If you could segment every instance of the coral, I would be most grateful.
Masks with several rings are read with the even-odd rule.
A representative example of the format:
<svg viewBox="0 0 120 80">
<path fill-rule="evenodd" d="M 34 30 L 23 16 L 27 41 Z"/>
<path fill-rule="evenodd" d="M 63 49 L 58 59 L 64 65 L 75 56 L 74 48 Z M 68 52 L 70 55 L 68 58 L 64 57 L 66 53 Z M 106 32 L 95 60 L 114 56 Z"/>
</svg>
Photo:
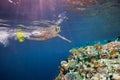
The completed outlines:
<svg viewBox="0 0 120 80">
<path fill-rule="evenodd" d="M 74 48 L 69 51 L 70 52 L 73 54 L 69 56 L 67 60 L 68 61 L 62 61 L 61 64 L 60 74 L 56 78 L 56 80 L 120 80 L 120 61 L 119 63 L 120 59 L 120 42 L 113 41 L 113 42 L 108 43 L 103 45 L 103 44 L 98 43 L 92 46 L 81 47 L 79 48 Z"/>
</svg>

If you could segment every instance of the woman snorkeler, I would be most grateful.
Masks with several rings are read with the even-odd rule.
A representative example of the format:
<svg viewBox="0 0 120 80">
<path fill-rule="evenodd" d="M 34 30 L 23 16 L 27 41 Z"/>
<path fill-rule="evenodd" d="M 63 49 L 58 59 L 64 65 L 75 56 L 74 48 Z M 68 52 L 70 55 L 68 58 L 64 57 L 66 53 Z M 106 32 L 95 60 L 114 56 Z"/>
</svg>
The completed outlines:
<svg viewBox="0 0 120 80">
<path fill-rule="evenodd" d="M 34 27 L 32 29 L 31 28 L 29 28 L 28 27 L 25 29 L 30 30 L 31 32 L 29 32 L 29 35 L 28 32 L 26 32 L 24 31 L 22 32 L 21 30 L 20 34 L 17 34 L 18 36 L 21 36 L 21 37 L 18 37 L 20 39 L 22 38 L 22 39 L 27 39 L 27 40 L 36 40 L 37 41 L 47 40 L 55 37 L 60 37 L 62 39 L 68 42 L 72 42 L 66 38 L 62 36 L 59 33 L 60 33 L 61 29 L 60 29 L 60 26 L 52 25 L 50 27 Z M 32 30 L 32 31 L 31 31 Z"/>
<path fill-rule="evenodd" d="M 63 13 L 59 15 L 58 18 L 60 18 L 56 21 L 48 21 L 50 20 L 42 21 L 33 21 L 32 26 L 28 26 L 28 27 L 21 24 L 19 24 L 17 30 L 16 28 L 14 29 L 9 28 L 5 27 L 0 27 L 0 43 L 1 43 L 5 46 L 9 43 L 9 39 L 14 39 L 19 41 L 20 42 L 25 42 L 23 41 L 28 40 L 41 41 L 51 39 L 57 37 L 59 37 L 64 40 L 68 42 L 72 42 L 70 40 L 64 37 L 59 34 L 61 31 L 60 26 L 57 26 L 62 23 L 65 18 L 66 20 L 66 16 L 63 15 L 66 13 Z M 47 26 L 45 27 L 40 27 L 42 26 Z"/>
<path fill-rule="evenodd" d="M 14 39 L 19 41 L 20 42 L 25 42 L 23 41 L 28 40 L 41 41 L 51 39 L 57 37 L 59 37 L 64 40 L 70 43 L 71 41 L 68 39 L 64 37 L 59 34 L 61 30 L 60 31 L 60 26 L 54 25 L 49 26 L 51 27 L 38 27 L 40 26 L 36 27 L 35 26 L 33 27 L 25 27 L 22 25 L 20 25 L 20 28 L 16 29 L 12 29 L 4 27 L 0 27 L 0 43 L 2 43 L 5 47 L 8 43 L 10 38 L 11 39 Z"/>
</svg>

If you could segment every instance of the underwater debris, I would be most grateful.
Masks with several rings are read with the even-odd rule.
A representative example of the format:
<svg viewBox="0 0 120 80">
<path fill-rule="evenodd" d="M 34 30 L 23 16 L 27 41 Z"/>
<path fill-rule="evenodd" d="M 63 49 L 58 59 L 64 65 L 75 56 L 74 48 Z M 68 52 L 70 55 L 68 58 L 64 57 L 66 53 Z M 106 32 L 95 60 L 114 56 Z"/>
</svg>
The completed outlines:
<svg viewBox="0 0 120 80">
<path fill-rule="evenodd" d="M 56 78 L 55 80 L 120 80 L 120 42 L 116 41 L 113 41 L 108 43 L 103 45 L 103 44 L 98 43 L 92 46 L 88 46 L 84 47 L 76 48 L 71 49 L 69 52 L 73 54 L 69 56 L 67 60 L 68 61 L 62 61 L 61 64 L 60 73 Z"/>
</svg>

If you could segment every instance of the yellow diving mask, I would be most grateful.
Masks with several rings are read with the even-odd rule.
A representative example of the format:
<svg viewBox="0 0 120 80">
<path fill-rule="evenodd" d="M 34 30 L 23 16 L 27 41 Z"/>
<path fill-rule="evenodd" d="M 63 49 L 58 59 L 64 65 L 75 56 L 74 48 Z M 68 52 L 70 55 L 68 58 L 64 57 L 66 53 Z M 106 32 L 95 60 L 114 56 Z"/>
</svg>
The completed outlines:
<svg viewBox="0 0 120 80">
<path fill-rule="evenodd" d="M 25 40 L 24 35 L 25 37 L 24 31 L 23 33 L 22 29 L 17 29 L 16 34 L 16 36 L 19 42 L 24 42 Z"/>
<path fill-rule="evenodd" d="M 56 29 L 57 32 L 60 32 L 61 30 L 60 26 L 57 26 Z"/>
</svg>

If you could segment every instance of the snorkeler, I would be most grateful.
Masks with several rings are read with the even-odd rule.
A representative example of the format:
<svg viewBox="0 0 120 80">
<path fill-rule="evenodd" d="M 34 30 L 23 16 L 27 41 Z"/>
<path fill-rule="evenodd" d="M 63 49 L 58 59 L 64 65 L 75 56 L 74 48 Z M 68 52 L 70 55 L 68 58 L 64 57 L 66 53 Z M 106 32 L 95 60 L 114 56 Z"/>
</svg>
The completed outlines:
<svg viewBox="0 0 120 80">
<path fill-rule="evenodd" d="M 64 37 L 59 34 L 60 30 L 60 27 L 55 25 L 53 25 L 49 27 L 33 27 L 31 33 L 30 31 L 28 36 L 28 33 L 27 35 L 25 31 L 23 32 L 19 32 L 18 39 L 21 43 L 22 42 L 26 39 L 29 40 L 34 40 L 38 41 L 47 40 L 55 37 L 59 37 L 64 40 L 68 42 L 72 42 L 71 41 Z M 27 27 L 23 27 L 27 29 L 27 30 L 31 30 L 31 28 Z"/>
<path fill-rule="evenodd" d="M 61 30 L 59 25 L 63 22 L 64 19 L 67 19 L 66 15 L 65 17 L 65 12 L 62 13 L 58 15 L 58 20 L 54 21 L 56 20 L 51 21 L 47 20 L 43 21 L 45 20 L 41 21 L 33 21 L 31 24 L 33 25 L 28 27 L 21 24 L 17 25 L 19 27 L 17 28 L 12 28 L 4 27 L 0 27 L 0 44 L 1 42 L 4 46 L 8 46 L 6 45 L 9 44 L 9 40 L 14 40 L 12 39 L 17 40 L 20 42 L 24 42 L 26 40 L 30 40 L 41 41 L 51 39 L 57 37 L 59 37 L 64 40 L 68 42 L 72 42 L 71 41 L 59 34 Z M 39 27 L 41 26 L 47 26 L 45 27 Z M 7 26 L 9 26 L 8 24 Z"/>
</svg>

